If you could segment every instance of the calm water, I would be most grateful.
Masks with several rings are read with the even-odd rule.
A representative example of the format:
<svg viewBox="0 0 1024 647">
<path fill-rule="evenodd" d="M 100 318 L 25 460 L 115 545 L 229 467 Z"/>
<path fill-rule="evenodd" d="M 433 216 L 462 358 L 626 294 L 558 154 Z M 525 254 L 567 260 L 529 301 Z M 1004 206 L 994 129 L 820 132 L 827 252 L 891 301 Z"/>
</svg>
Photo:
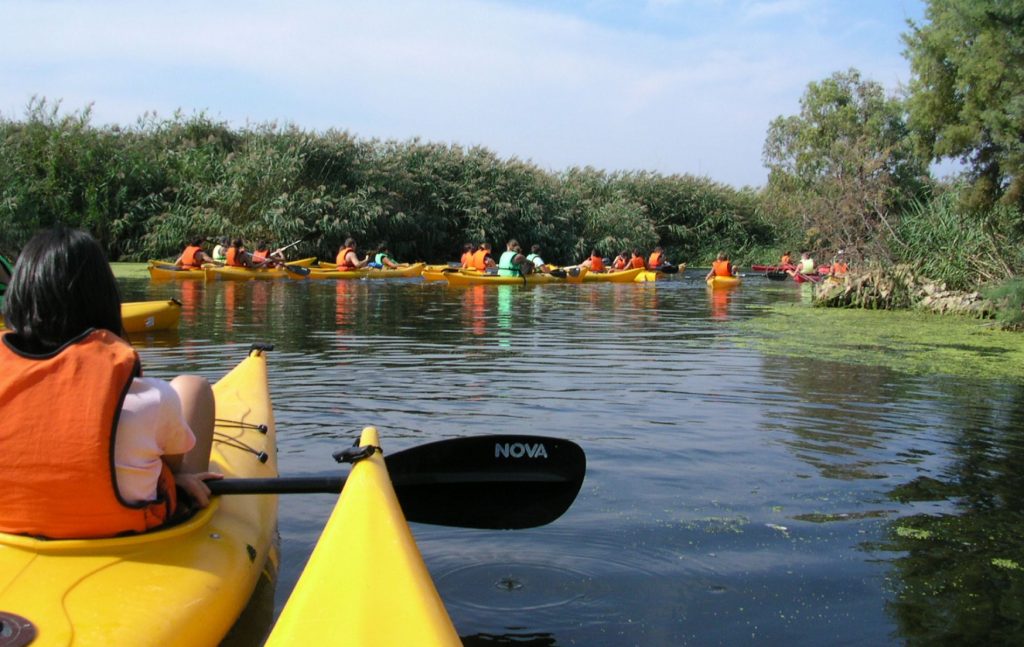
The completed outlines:
<svg viewBox="0 0 1024 647">
<path fill-rule="evenodd" d="M 177 298 L 185 304 L 179 332 L 134 338 L 149 374 L 163 377 L 194 371 L 215 379 L 239 360 L 253 340 L 277 344 L 269 359 L 283 475 L 332 473 L 331 451 L 351 443 L 363 425 L 377 425 L 387 452 L 446 437 L 493 433 L 534 433 L 566 437 L 584 446 L 589 470 L 578 500 L 561 519 L 543 528 L 498 532 L 414 525 L 413 531 L 461 637 L 472 645 L 885 644 L 951 642 L 1018 642 L 1024 634 L 1024 554 L 1021 541 L 1024 482 L 1024 386 L 940 377 L 911 377 L 880 368 L 763 355 L 734 324 L 761 315 L 760 305 L 806 299 L 798 286 L 752 279 L 736 290 L 711 294 L 695 273 L 661 284 L 454 288 L 417 280 L 155 284 L 123 280 L 126 300 Z M 276 586 L 263 592 L 277 613 L 285 601 L 334 502 L 330 495 L 290 496 L 280 508 L 281 564 Z M 256 635 L 271 619 L 267 607 L 243 621 Z"/>
</svg>

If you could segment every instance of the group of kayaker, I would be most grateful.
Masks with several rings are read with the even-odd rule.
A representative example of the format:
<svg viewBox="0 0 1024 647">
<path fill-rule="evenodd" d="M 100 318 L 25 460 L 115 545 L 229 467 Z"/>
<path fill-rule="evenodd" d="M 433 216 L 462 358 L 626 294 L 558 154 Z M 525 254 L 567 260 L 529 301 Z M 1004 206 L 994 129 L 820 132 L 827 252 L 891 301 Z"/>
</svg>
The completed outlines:
<svg viewBox="0 0 1024 647">
<path fill-rule="evenodd" d="M 4 467 L 0 472 L 0 531 L 54 539 L 104 537 L 145 531 L 178 518 L 194 504 L 205 508 L 211 494 L 205 482 L 222 476 L 208 471 L 214 424 L 215 397 L 205 377 L 180 376 L 171 381 L 142 377 L 138 355 L 122 337 L 121 301 L 116 281 L 100 245 L 87 232 L 59 227 L 38 233 L 24 247 L 10 277 L 2 312 L 8 331 L 0 339 L 0 420 L 0 444 L 4 449 Z"/>
<path fill-rule="evenodd" d="M 541 247 L 537 244 L 532 245 L 529 254 L 525 254 L 517 240 L 511 239 L 496 263 L 491 255 L 493 249 L 489 243 L 483 242 L 477 244 L 465 243 L 459 265 L 464 269 L 472 269 L 482 272 L 495 271 L 500 276 L 523 276 L 536 272 L 551 272 L 541 256 Z M 634 248 L 631 254 L 625 250 L 621 252 L 612 260 L 604 258 L 596 249 L 592 249 L 590 255 L 577 265 L 594 273 L 625 270 L 639 268 L 655 270 L 660 269 L 670 264 L 662 247 L 657 246 L 645 261 L 639 248 Z"/>
<path fill-rule="evenodd" d="M 367 267 L 382 269 L 386 268 L 395 269 L 400 265 L 391 255 L 386 242 L 379 243 L 377 250 L 372 256 L 368 253 L 360 260 L 357 251 L 357 241 L 350 236 L 340 247 L 335 261 L 336 269 L 340 271 L 351 271 Z"/>
<path fill-rule="evenodd" d="M 827 270 L 822 272 L 823 266 L 817 266 L 809 252 L 803 251 L 799 260 L 794 265 L 790 251 L 784 252 L 780 259 L 780 269 L 786 272 L 791 276 L 799 275 L 810 276 L 816 274 L 826 274 L 832 276 L 842 276 L 848 273 L 848 266 L 843 249 L 839 249 L 831 263 L 826 265 Z"/>
<path fill-rule="evenodd" d="M 270 250 L 269 242 L 264 240 L 259 242 L 255 251 L 250 253 L 246 248 L 242 239 L 238 238 L 232 240 L 226 237 L 222 238 L 214 248 L 211 256 L 201 248 L 206 239 L 202 237 L 195 237 L 185 248 L 180 256 L 176 259 L 175 264 L 184 269 L 202 268 L 206 263 L 220 266 L 254 268 L 267 268 L 281 266 L 284 262 L 284 257 L 282 249 Z"/>
</svg>

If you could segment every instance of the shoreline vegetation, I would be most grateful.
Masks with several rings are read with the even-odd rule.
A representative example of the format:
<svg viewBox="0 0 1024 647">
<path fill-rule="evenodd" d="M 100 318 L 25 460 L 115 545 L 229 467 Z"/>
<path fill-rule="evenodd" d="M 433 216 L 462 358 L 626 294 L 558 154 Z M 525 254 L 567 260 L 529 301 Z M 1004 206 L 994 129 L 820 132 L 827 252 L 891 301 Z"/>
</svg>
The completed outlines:
<svg viewBox="0 0 1024 647">
<path fill-rule="evenodd" d="M 909 23 L 904 38 L 912 82 L 896 96 L 852 68 L 808 84 L 798 114 L 778 117 L 769 124 L 762 152 L 769 179 L 764 187 L 736 188 L 695 175 L 579 168 L 551 171 L 517 158 L 503 159 L 486 148 L 424 142 L 362 139 L 340 129 L 318 132 L 272 123 L 233 128 L 202 113 L 162 118 L 147 112 L 133 125 L 93 126 L 91 108 L 65 112 L 59 103 L 33 97 L 20 120 L 0 114 L 0 252 L 12 257 L 34 231 L 58 223 L 88 229 L 116 262 L 177 257 L 187 239 L 229 237 L 279 246 L 297 241 L 293 254 L 332 259 L 345 238 L 354 237 L 365 254 L 386 246 L 398 260 L 442 262 L 458 258 L 464 243 L 488 242 L 500 250 L 509 239 L 540 245 L 544 259 L 561 264 L 577 264 L 594 250 L 610 258 L 625 250 L 663 247 L 670 262 L 706 265 L 722 251 L 739 267 L 776 262 L 784 250 L 807 251 L 819 262 L 829 262 L 841 251 L 858 278 L 855 289 L 822 293 L 822 305 L 892 309 L 940 300 L 938 311 L 967 311 L 1015 329 L 1024 327 L 1024 108 L 1019 52 L 1024 44 L 1024 5 L 988 0 L 927 0 L 926 23 Z M 956 178 L 935 179 L 928 165 L 944 159 L 959 159 L 964 169 Z M 980 294 L 966 306 L 955 306 L 953 293 Z"/>
</svg>

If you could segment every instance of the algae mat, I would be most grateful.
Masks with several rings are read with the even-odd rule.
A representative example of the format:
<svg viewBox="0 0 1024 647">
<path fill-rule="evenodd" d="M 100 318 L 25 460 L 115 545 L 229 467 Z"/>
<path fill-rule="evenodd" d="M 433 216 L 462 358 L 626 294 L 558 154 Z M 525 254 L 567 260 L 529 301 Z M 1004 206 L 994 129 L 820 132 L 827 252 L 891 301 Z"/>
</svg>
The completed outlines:
<svg viewBox="0 0 1024 647">
<path fill-rule="evenodd" d="M 114 275 L 117 278 L 131 279 L 140 278 L 149 278 L 148 269 L 148 263 L 111 262 L 110 265 Z"/>
<path fill-rule="evenodd" d="M 935 374 L 1020 383 L 1024 383 L 1024 334 L 999 329 L 992 322 L 951 315 L 939 315 L 915 311 L 883 311 L 810 307 L 805 305 L 774 305 L 765 308 L 765 315 L 737 324 L 746 334 L 744 339 L 764 352 L 775 355 L 798 356 L 838 362 L 884 366 L 896 371 L 920 375 Z"/>
</svg>

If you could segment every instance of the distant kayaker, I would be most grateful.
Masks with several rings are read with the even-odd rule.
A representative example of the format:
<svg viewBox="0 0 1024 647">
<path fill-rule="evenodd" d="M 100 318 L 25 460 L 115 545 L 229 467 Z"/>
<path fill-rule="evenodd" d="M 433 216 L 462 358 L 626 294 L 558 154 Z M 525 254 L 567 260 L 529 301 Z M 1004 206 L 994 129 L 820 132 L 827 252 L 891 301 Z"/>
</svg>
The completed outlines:
<svg viewBox="0 0 1024 647">
<path fill-rule="evenodd" d="M 195 269 L 202 268 L 204 263 L 209 263 L 221 265 L 219 262 L 215 262 L 213 258 L 202 250 L 202 244 L 205 240 L 201 237 L 195 237 L 176 260 L 175 263 L 178 267 Z"/>
<path fill-rule="evenodd" d="M 227 250 L 230 244 L 230 239 L 226 236 L 220 238 L 218 244 L 213 248 L 212 256 L 215 262 L 224 263 L 226 259 Z"/>
<path fill-rule="evenodd" d="M 471 243 L 465 243 L 463 247 L 463 252 L 460 259 L 461 268 L 467 269 L 472 267 L 473 259 L 473 255 L 477 248 Z"/>
<path fill-rule="evenodd" d="M 847 274 L 848 270 L 848 265 L 845 259 L 844 250 L 840 249 L 837 252 L 829 269 L 829 275 L 834 276 L 843 276 Z"/>
<path fill-rule="evenodd" d="M 625 270 L 629 262 L 628 257 L 628 253 L 624 250 L 619 253 L 615 258 L 612 263 L 612 270 Z"/>
<path fill-rule="evenodd" d="M 780 265 L 782 269 L 792 269 L 792 265 L 791 252 L 787 250 L 782 255 L 780 261 Z"/>
<path fill-rule="evenodd" d="M 547 267 L 541 255 L 541 247 L 538 243 L 531 246 L 531 252 L 526 257 L 529 262 L 533 265 L 533 272 L 548 273 Z"/>
<path fill-rule="evenodd" d="M 257 268 L 258 264 L 254 263 L 251 255 L 245 248 L 243 241 L 240 239 L 234 239 L 226 253 L 225 265 L 229 267 Z"/>
<path fill-rule="evenodd" d="M 87 232 L 60 227 L 39 233 L 26 244 L 14 270 L 3 313 L 9 332 L 0 339 L 0 415 L 5 422 L 0 428 L 0 463 L 0 532 L 55 538 L 109 537 L 154 529 L 187 510 L 187 501 L 177 498 L 179 488 L 200 506 L 208 505 L 210 492 L 204 481 L 221 477 L 208 471 L 215 405 L 210 384 L 200 376 L 180 376 L 170 382 L 141 376 L 139 357 L 122 337 L 121 302 L 117 285 L 100 245 Z"/>
<path fill-rule="evenodd" d="M 815 272 L 815 263 L 808 252 L 801 252 L 801 259 L 794 269 L 788 270 L 787 273 L 794 277 L 797 274 L 801 274 L 805 276 L 813 276 Z"/>
<path fill-rule="evenodd" d="M 378 250 L 371 265 L 380 268 L 397 269 L 400 265 L 391 257 L 387 242 L 383 242 L 378 245 Z"/>
<path fill-rule="evenodd" d="M 646 269 L 647 267 L 646 262 L 641 254 L 640 250 L 638 248 L 634 248 L 628 265 L 628 269 L 634 269 L 641 268 Z"/>
<path fill-rule="evenodd" d="M 510 239 L 507 244 L 505 253 L 504 251 L 499 260 L 497 272 L 498 276 L 505 276 L 512 277 L 529 275 L 532 271 L 534 266 L 521 252 L 520 246 L 516 239 Z"/>
<path fill-rule="evenodd" d="M 589 257 L 579 264 L 580 267 L 585 267 L 592 273 L 604 272 L 606 268 L 603 258 L 596 249 L 592 249 Z"/>
<path fill-rule="evenodd" d="M 737 276 L 736 270 L 732 265 L 730 260 L 727 254 L 723 252 L 719 252 L 713 264 L 711 269 L 705 277 L 705 281 L 717 276 L 726 277 L 733 277 Z"/>
<path fill-rule="evenodd" d="M 271 252 L 269 241 L 263 240 L 258 243 L 257 248 L 252 254 L 252 260 L 253 264 L 262 267 L 276 267 L 283 264 L 283 254 L 279 251 Z"/>
<path fill-rule="evenodd" d="M 349 237 L 341 247 L 336 258 L 336 266 L 338 271 L 353 271 L 365 267 L 371 259 L 367 256 L 360 260 L 357 254 L 357 244 L 354 238 Z"/>
<path fill-rule="evenodd" d="M 665 257 L 663 248 L 659 246 L 656 246 L 650 256 L 647 263 L 648 269 L 655 270 L 665 265 L 669 263 Z"/>
<path fill-rule="evenodd" d="M 491 245 L 486 242 L 482 242 L 473 254 L 471 268 L 482 272 L 495 267 L 496 264 L 491 256 Z"/>
</svg>

